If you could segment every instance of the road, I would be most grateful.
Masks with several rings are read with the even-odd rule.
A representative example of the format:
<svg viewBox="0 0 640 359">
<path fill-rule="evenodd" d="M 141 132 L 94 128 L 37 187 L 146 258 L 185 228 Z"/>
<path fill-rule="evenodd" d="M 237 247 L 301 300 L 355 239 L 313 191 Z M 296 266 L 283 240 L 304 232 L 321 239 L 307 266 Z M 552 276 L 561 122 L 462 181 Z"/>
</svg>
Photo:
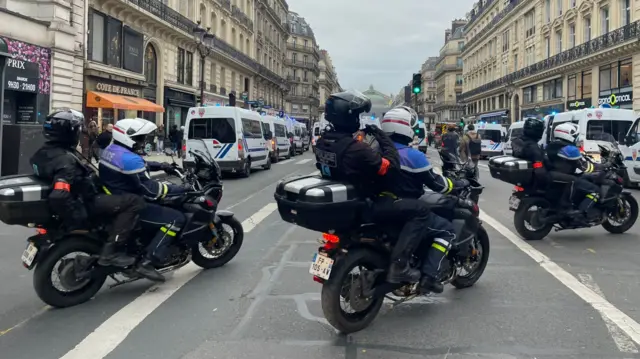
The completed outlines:
<svg viewBox="0 0 640 359">
<path fill-rule="evenodd" d="M 419 299 L 392 309 L 388 305 L 373 324 L 362 332 L 347 336 L 338 335 L 324 320 L 319 303 L 320 286 L 307 274 L 310 259 L 317 248 L 318 234 L 283 222 L 278 215 L 273 198 L 275 183 L 284 176 L 314 172 L 314 160 L 307 154 L 276 164 L 268 171 L 257 171 L 247 179 L 226 179 L 223 206 L 233 210 L 247 229 L 244 245 L 237 257 L 222 268 L 205 272 L 188 265 L 170 276 L 166 283 L 158 286 L 142 281 L 102 291 L 89 303 L 62 310 L 47 309 L 33 292 L 30 273 L 20 265 L 20 256 L 30 229 L 0 226 L 0 359 L 102 359 L 107 359 L 316 358 L 374 359 L 451 358 L 639 358 L 640 314 L 637 309 L 640 287 L 636 277 L 640 269 L 637 258 L 640 251 L 638 224 L 626 235 L 611 236 L 601 229 L 559 232 L 538 243 L 526 243 L 515 235 L 507 202 L 512 186 L 491 179 L 487 167 L 481 166 L 480 180 L 486 187 L 481 199 L 482 218 L 491 238 L 491 254 L 488 268 L 476 286 L 461 291 L 448 287 L 443 294 Z"/>
</svg>

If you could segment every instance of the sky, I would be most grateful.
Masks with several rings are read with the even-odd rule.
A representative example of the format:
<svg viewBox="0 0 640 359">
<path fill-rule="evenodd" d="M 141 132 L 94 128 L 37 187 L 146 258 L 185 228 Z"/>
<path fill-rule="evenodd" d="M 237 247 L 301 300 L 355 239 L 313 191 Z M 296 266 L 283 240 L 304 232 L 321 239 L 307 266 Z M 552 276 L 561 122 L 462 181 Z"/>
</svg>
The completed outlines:
<svg viewBox="0 0 640 359">
<path fill-rule="evenodd" d="M 407 85 L 413 73 L 418 72 L 423 62 L 430 56 L 438 56 L 440 49 L 444 44 L 444 32 L 455 18 L 464 18 L 476 0 L 328 0 L 287 0 L 290 10 L 305 18 L 313 30 L 319 46 L 329 52 L 342 87 L 348 89 L 366 90 L 372 83 L 377 90 L 387 94 L 397 94 L 403 86 Z"/>
</svg>

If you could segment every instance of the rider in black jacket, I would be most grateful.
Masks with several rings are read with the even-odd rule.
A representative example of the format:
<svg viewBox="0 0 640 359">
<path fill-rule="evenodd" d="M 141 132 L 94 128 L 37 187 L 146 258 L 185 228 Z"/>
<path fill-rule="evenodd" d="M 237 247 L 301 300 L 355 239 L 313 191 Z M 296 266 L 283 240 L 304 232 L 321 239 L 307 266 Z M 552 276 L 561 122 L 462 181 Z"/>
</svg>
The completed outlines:
<svg viewBox="0 0 640 359">
<path fill-rule="evenodd" d="M 524 121 L 522 137 L 518 138 L 512 140 L 513 156 L 524 159 L 533 163 L 534 171 L 534 177 L 535 183 L 539 188 L 544 189 L 549 182 L 548 178 L 549 176 L 544 166 L 545 158 L 545 153 L 538 143 L 542 139 L 544 131 L 544 122 L 536 118 L 529 118 Z"/>
<path fill-rule="evenodd" d="M 139 196 L 127 194 L 115 196 L 110 196 L 100 192 L 97 175 L 75 150 L 78 143 L 84 121 L 82 113 L 72 110 L 62 110 L 51 113 L 46 119 L 43 132 L 47 142 L 29 159 L 36 176 L 52 182 L 53 189 L 47 199 L 52 211 L 60 217 L 66 230 L 86 229 L 88 214 L 112 219 L 112 225 L 107 244 L 103 247 L 99 260 L 99 265 L 125 267 L 134 264 L 135 258 L 126 255 L 118 250 L 120 245 L 126 241 L 137 222 L 138 212 L 145 208 L 145 201 Z"/>
<path fill-rule="evenodd" d="M 371 214 L 373 220 L 377 223 L 405 223 L 391 256 L 392 260 L 387 279 L 391 283 L 415 282 L 421 279 L 421 272 L 409 266 L 410 258 L 422 239 L 429 231 L 431 212 L 426 204 L 416 199 L 400 198 L 395 195 L 395 179 L 400 170 L 400 159 L 394 144 L 386 134 L 376 127 L 368 126 L 364 131 L 375 137 L 380 147 L 381 154 L 372 150 L 370 146 L 354 139 L 353 135 L 360 127 L 359 115 L 371 110 L 371 101 L 362 94 L 354 91 L 331 94 L 325 105 L 325 117 L 333 128 L 324 132 L 323 137 L 317 142 L 316 149 L 317 166 L 323 177 L 350 182 L 357 186 L 362 194 L 373 199 Z M 441 293 L 442 287 L 435 275 L 425 283 L 427 289 Z"/>
</svg>

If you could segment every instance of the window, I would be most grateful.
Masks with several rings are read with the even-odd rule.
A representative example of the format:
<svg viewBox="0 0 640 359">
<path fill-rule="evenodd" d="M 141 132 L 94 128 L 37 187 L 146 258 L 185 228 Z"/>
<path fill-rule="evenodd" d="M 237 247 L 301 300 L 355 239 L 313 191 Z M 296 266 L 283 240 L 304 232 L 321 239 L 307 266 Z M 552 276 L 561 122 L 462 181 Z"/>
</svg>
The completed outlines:
<svg viewBox="0 0 640 359">
<path fill-rule="evenodd" d="M 561 16 L 563 12 L 563 1 L 565 0 L 557 0 L 557 16 Z"/>
<path fill-rule="evenodd" d="M 234 120 L 231 118 L 195 118 L 190 121 L 188 132 L 188 139 L 215 139 L 222 143 L 236 143 L 236 138 Z"/>
<path fill-rule="evenodd" d="M 154 47 L 149 43 L 146 48 L 144 60 L 144 72 L 146 81 L 151 85 L 155 85 L 157 82 L 157 58 L 156 53 Z"/>
<path fill-rule="evenodd" d="M 508 51 L 509 47 L 509 43 L 510 35 L 509 37 L 509 32 L 508 30 L 504 32 L 502 36 L 502 51 L 504 52 Z"/>
<path fill-rule="evenodd" d="M 537 102 L 537 86 L 534 85 L 523 89 L 523 103 L 528 104 Z"/>
<path fill-rule="evenodd" d="M 185 75 L 185 84 L 189 85 L 193 85 L 193 53 L 188 51 L 186 51 L 186 56 Z"/>
<path fill-rule="evenodd" d="M 275 136 L 278 137 L 287 137 L 286 134 L 286 129 L 284 125 L 278 124 L 274 124 L 274 128 Z"/>
<path fill-rule="evenodd" d="M 631 12 L 630 6 L 631 8 L 631 0 L 620 0 L 621 8 L 621 18 L 622 26 L 630 24 L 631 16 Z"/>
<path fill-rule="evenodd" d="M 177 65 L 177 82 L 181 84 L 185 84 L 185 55 L 186 51 L 182 48 L 178 48 Z"/>
<path fill-rule="evenodd" d="M 550 39 L 551 38 L 547 37 L 545 39 L 545 57 L 548 58 L 550 57 L 551 53 L 551 46 Z"/>
<path fill-rule="evenodd" d="M 628 88 L 632 86 L 632 66 L 631 59 L 624 60 L 600 67 L 600 95 L 607 95 L 622 88 Z"/>
<path fill-rule="evenodd" d="M 515 54 L 514 57 L 514 71 L 517 71 L 518 69 L 518 54 Z"/>
<path fill-rule="evenodd" d="M 464 42 L 458 42 L 458 50 L 462 51 L 464 48 Z"/>
<path fill-rule="evenodd" d="M 562 88 L 563 82 L 561 77 L 560 79 L 556 79 L 549 81 L 543 83 L 543 101 L 545 101 L 560 98 L 562 97 Z"/>
<path fill-rule="evenodd" d="M 263 136 L 260 121 L 247 119 L 243 118 L 242 120 L 243 134 L 245 138 L 262 138 Z"/>
<path fill-rule="evenodd" d="M 582 93 L 581 97 L 584 98 L 590 98 L 592 94 L 592 75 L 590 71 L 586 72 L 582 72 L 582 78 L 581 85 Z"/>
<path fill-rule="evenodd" d="M 587 123 L 586 139 L 590 140 L 607 141 L 613 143 L 616 141 L 623 144 L 626 135 L 633 123 L 629 121 L 607 120 L 589 120 Z"/>
<path fill-rule="evenodd" d="M 525 53 L 525 66 L 529 66 L 535 63 L 535 48 L 533 45 L 526 48 Z"/>
<path fill-rule="evenodd" d="M 263 132 L 264 136 L 263 134 L 265 140 L 270 140 L 271 138 L 272 137 L 268 136 L 270 131 L 270 128 L 268 123 L 263 123 L 265 122 L 261 123 Z"/>
<path fill-rule="evenodd" d="M 609 11 L 608 7 L 602 7 L 600 11 L 601 27 L 600 31 L 601 30 L 600 34 L 603 35 L 609 32 Z"/>
<path fill-rule="evenodd" d="M 100 62 L 105 62 L 105 56 L 106 20 L 105 16 L 97 12 L 93 11 L 91 19 L 90 39 L 91 41 L 90 48 L 91 50 L 89 56 L 90 60 Z"/>
<path fill-rule="evenodd" d="M 591 19 L 589 18 L 585 18 L 584 21 L 584 42 L 590 41 L 591 39 Z"/>
<path fill-rule="evenodd" d="M 574 74 L 575 75 L 570 75 L 568 78 L 568 83 L 567 92 L 568 90 L 567 96 L 567 100 L 574 100 L 577 98 L 576 95 L 577 83 L 576 79 L 576 75 Z"/>
<path fill-rule="evenodd" d="M 556 54 L 558 54 L 562 52 L 562 31 L 557 31 L 556 34 Z"/>
<path fill-rule="evenodd" d="M 510 137 L 511 140 L 519 138 L 523 135 L 523 128 L 515 128 L 511 130 Z"/>
<path fill-rule="evenodd" d="M 568 38 L 569 44 L 569 48 L 573 48 L 575 45 L 575 24 L 571 24 L 569 27 L 569 40 Z"/>
<path fill-rule="evenodd" d="M 500 130 L 494 130 L 478 129 L 477 132 L 481 139 L 486 140 L 490 140 L 494 142 L 498 143 L 502 141 L 502 137 L 501 132 Z"/>
<path fill-rule="evenodd" d="M 546 23 L 549 23 L 551 19 L 551 0 L 545 0 L 545 13 Z"/>
<path fill-rule="evenodd" d="M 518 26 L 518 20 L 515 20 L 514 23 L 514 42 L 517 42 L 518 40 L 519 27 Z"/>
<path fill-rule="evenodd" d="M 456 74 L 456 84 L 457 86 L 461 86 L 463 83 L 463 75 L 461 74 Z"/>
<path fill-rule="evenodd" d="M 576 6 L 576 0 L 570 0 L 570 8 L 575 8 Z"/>
<path fill-rule="evenodd" d="M 459 57 L 456 59 L 456 63 L 458 67 L 462 67 L 463 65 L 463 61 L 461 57 Z"/>
<path fill-rule="evenodd" d="M 632 85 L 632 64 L 630 60 L 628 60 L 620 63 L 620 73 L 619 84 L 621 88 L 627 87 L 631 87 Z"/>
<path fill-rule="evenodd" d="M 535 10 L 532 10 L 525 15 L 525 28 L 526 30 L 525 34 L 525 38 L 529 38 L 535 34 Z"/>
</svg>

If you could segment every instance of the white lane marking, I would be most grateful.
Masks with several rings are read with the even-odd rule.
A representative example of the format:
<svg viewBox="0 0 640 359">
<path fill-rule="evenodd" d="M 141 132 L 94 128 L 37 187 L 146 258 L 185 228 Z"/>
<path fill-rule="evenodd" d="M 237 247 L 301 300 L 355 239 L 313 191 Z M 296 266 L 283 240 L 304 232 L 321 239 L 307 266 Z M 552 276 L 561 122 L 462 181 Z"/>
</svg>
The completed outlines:
<svg viewBox="0 0 640 359">
<path fill-rule="evenodd" d="M 478 166 L 486 168 L 489 168 L 488 165 L 482 163 L 478 163 Z"/>
<path fill-rule="evenodd" d="M 311 158 L 307 159 L 304 159 L 299 161 L 295 163 L 296 165 L 303 164 L 304 164 L 313 160 L 314 159 L 310 159 Z"/>
<path fill-rule="evenodd" d="M 256 226 L 273 212 L 277 209 L 277 204 L 272 202 L 268 204 L 248 218 L 242 222 L 242 226 L 245 233 L 251 232 Z"/>
<path fill-rule="evenodd" d="M 545 270 L 596 310 L 608 318 L 625 333 L 637 344 L 640 344 L 640 324 L 639 324 L 619 309 L 582 283 L 575 277 L 537 250 L 520 238 L 499 222 L 491 217 L 481 210 L 480 218 L 492 227 L 540 265 Z"/>
<path fill-rule="evenodd" d="M 184 267 L 175 271 L 172 277 L 162 284 L 153 286 L 133 301 L 114 314 L 80 342 L 76 347 L 59 359 L 101 359 L 105 357 L 124 341 L 129 334 L 150 314 L 179 289 L 201 271 L 199 267 L 191 262 Z"/>
<path fill-rule="evenodd" d="M 598 310 L 610 334 L 619 350 L 619 351 L 627 353 L 638 353 L 638 350 L 634 344 L 624 332 L 618 327 L 606 316 Z M 579 273 L 578 277 L 581 282 L 590 289 L 599 295 L 604 299 L 605 298 L 604 294 L 597 284 L 593 279 L 591 275 Z"/>
<path fill-rule="evenodd" d="M 293 161 L 293 159 L 286 159 L 288 160 L 281 161 L 275 164 L 285 164 L 289 163 Z"/>
</svg>

